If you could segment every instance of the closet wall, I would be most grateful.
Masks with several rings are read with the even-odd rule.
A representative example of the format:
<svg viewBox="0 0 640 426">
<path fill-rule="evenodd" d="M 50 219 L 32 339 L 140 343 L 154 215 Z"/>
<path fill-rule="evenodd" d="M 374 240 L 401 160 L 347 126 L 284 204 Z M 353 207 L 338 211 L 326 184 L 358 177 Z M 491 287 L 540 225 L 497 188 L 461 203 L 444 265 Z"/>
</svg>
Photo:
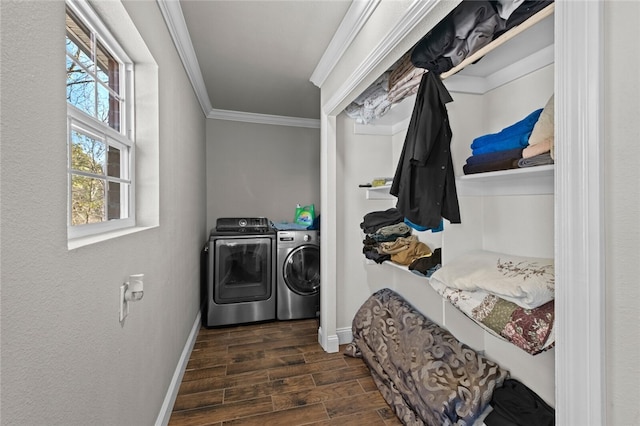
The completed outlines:
<svg viewBox="0 0 640 426">
<path fill-rule="evenodd" d="M 338 130 L 338 138 L 347 142 L 338 144 L 338 155 L 340 167 L 337 171 L 338 188 L 337 197 L 340 201 L 337 222 L 338 229 L 337 236 L 338 240 L 336 253 L 338 272 L 338 294 L 336 298 L 338 328 L 350 327 L 354 312 L 371 292 L 363 265 L 362 244 L 363 237 L 359 225 L 364 214 L 372 209 L 386 209 L 390 207 L 388 200 L 366 200 L 364 196 L 365 192 L 357 185 L 371 181 L 371 176 L 392 176 L 394 166 L 391 162 L 392 146 L 389 136 L 357 135 L 353 133 L 353 121 L 342 114 L 337 120 Z"/>
<path fill-rule="evenodd" d="M 441 297 L 431 289 L 424 278 L 416 277 L 408 271 L 387 264 L 379 265 L 367 261 L 362 254 L 362 233 L 358 225 L 367 212 L 386 209 L 395 205 L 395 198 L 384 200 L 366 199 L 366 191 L 357 187 L 358 183 L 367 182 L 378 176 L 393 176 L 407 129 L 389 136 L 354 134 L 354 121 L 342 114 L 338 117 L 338 180 L 342 189 L 338 196 L 341 215 L 338 246 L 345 249 L 338 256 L 337 303 L 337 328 L 345 331 L 343 339 L 348 339 L 352 319 L 360 305 L 370 294 L 383 287 L 393 288 L 433 320 L 448 328 L 462 341 L 498 359 L 502 365 L 512 369 L 512 374 L 524 381 L 553 406 L 554 400 L 554 372 L 553 351 L 533 357 L 520 350 L 494 338 L 463 316 L 446 307 L 444 312 Z M 462 224 L 446 224 L 443 233 L 420 232 L 415 234 L 433 249 L 442 246 L 444 263 L 470 250 L 482 249 L 524 256 L 553 257 L 553 194 L 545 194 L 470 196 L 465 182 L 458 181 L 458 187 Z M 523 118 L 534 110 L 543 107 L 553 92 L 553 66 L 548 66 L 483 95 L 474 95 L 451 92 L 454 101 L 447 106 L 454 137 L 451 144 L 455 168 L 459 176 L 466 158 L 471 154 L 469 145 L 474 137 L 495 132 Z M 480 184 L 493 194 L 492 181 L 487 181 Z M 369 129 L 375 133 L 375 123 Z M 359 131 L 367 131 L 359 126 Z"/>
</svg>

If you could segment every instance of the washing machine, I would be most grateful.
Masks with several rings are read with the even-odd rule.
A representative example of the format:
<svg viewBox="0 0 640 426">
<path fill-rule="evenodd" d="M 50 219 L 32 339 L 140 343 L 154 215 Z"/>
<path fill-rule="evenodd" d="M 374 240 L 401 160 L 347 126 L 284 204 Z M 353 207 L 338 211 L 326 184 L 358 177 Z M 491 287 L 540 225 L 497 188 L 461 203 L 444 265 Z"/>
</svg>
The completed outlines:
<svg viewBox="0 0 640 426">
<path fill-rule="evenodd" d="M 319 316 L 320 298 L 320 251 L 319 230 L 279 230 L 277 234 L 277 305 L 277 320 L 285 320 L 315 318 Z"/>
</svg>

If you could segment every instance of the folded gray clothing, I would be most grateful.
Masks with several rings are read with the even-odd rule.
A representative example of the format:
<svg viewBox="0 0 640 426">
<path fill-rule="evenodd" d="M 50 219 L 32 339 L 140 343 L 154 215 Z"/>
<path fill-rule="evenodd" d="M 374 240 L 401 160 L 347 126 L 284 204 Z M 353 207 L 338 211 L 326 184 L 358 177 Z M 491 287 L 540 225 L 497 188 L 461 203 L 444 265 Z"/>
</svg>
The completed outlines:
<svg viewBox="0 0 640 426">
<path fill-rule="evenodd" d="M 373 241 L 377 242 L 378 243 L 386 242 L 390 242 L 394 241 L 399 238 L 403 237 L 407 237 L 411 235 L 411 231 L 409 231 L 402 234 L 391 234 L 387 235 L 371 234 L 366 237 L 369 238 Z"/>
<path fill-rule="evenodd" d="M 551 157 L 550 151 L 545 153 L 537 155 L 532 157 L 526 158 L 521 158 L 518 162 L 518 167 L 522 168 L 527 167 L 546 165 L 554 164 L 554 160 Z"/>
<path fill-rule="evenodd" d="M 404 219 L 403 215 L 399 213 L 398 209 L 394 207 L 395 208 L 390 208 L 384 211 L 377 211 L 366 213 L 360 226 L 365 233 L 370 234 L 375 233 L 379 229 L 386 226 L 398 223 L 402 223 Z"/>
<path fill-rule="evenodd" d="M 404 223 L 398 223 L 391 225 L 385 226 L 377 230 L 375 234 L 383 236 L 398 235 L 402 235 L 407 233 L 411 231 L 410 227 Z"/>
</svg>

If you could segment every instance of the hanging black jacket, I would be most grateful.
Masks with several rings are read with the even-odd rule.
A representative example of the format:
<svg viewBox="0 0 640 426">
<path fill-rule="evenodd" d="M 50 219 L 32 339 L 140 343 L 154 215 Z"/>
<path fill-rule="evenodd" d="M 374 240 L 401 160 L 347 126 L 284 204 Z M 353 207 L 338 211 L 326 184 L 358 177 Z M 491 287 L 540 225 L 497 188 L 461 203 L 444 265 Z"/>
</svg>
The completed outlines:
<svg viewBox="0 0 640 426">
<path fill-rule="evenodd" d="M 400 158 L 391 188 L 390 193 L 398 198 L 396 207 L 401 214 L 415 224 L 430 228 L 438 227 L 442 216 L 452 223 L 461 223 L 452 161 L 450 152 L 451 132 L 446 105 L 452 98 L 439 77 L 432 72 L 428 72 L 423 75 L 417 94 L 416 101 Z"/>
</svg>

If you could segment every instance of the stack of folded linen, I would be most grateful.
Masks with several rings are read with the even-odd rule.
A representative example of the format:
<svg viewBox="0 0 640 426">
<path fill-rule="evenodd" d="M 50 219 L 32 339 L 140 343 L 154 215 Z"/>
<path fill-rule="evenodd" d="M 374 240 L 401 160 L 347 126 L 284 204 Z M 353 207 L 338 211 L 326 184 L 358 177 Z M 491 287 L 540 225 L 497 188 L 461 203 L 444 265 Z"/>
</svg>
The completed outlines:
<svg viewBox="0 0 640 426">
<path fill-rule="evenodd" d="M 440 249 L 433 250 L 426 244 L 420 241 L 416 235 L 412 235 L 412 228 L 404 222 L 404 219 L 395 207 L 384 211 L 375 211 L 366 214 L 360 226 L 366 235 L 363 241 L 363 253 L 366 258 L 378 263 L 388 261 L 408 267 L 410 271 L 418 275 L 429 277 L 440 267 L 441 260 Z"/>
<path fill-rule="evenodd" d="M 472 155 L 467 159 L 463 169 L 464 174 L 470 174 L 513 169 L 549 164 L 553 164 L 553 94 L 545 107 L 534 111 L 518 122 L 507 127 L 497 133 L 485 135 L 475 138 L 471 145 Z"/>
<path fill-rule="evenodd" d="M 548 164 L 553 164 L 554 156 L 554 95 L 552 95 L 545 106 L 533 129 L 528 142 L 528 146 L 523 150 L 521 159 L 518 164 L 519 167 L 525 167 Z"/>
<path fill-rule="evenodd" d="M 519 256 L 483 250 L 471 250 L 449 261 L 432 275 L 429 281 L 430 285 L 442 296 L 471 319 L 491 333 L 504 339 L 533 355 L 553 347 L 555 343 L 554 322 L 555 264 L 553 258 L 542 258 L 526 256 Z"/>
<path fill-rule="evenodd" d="M 367 124 L 376 119 L 384 115 L 390 109 L 392 104 L 388 97 L 388 87 L 390 71 L 387 71 L 370 86 L 357 98 L 345 108 L 345 112 L 349 117 L 354 119 L 359 124 Z"/>
<path fill-rule="evenodd" d="M 417 93 L 422 76 L 428 70 L 415 67 L 411 62 L 411 52 L 408 52 L 398 61 L 389 78 L 389 91 L 388 95 L 391 102 L 396 103 L 401 101 L 408 97 Z"/>
</svg>

